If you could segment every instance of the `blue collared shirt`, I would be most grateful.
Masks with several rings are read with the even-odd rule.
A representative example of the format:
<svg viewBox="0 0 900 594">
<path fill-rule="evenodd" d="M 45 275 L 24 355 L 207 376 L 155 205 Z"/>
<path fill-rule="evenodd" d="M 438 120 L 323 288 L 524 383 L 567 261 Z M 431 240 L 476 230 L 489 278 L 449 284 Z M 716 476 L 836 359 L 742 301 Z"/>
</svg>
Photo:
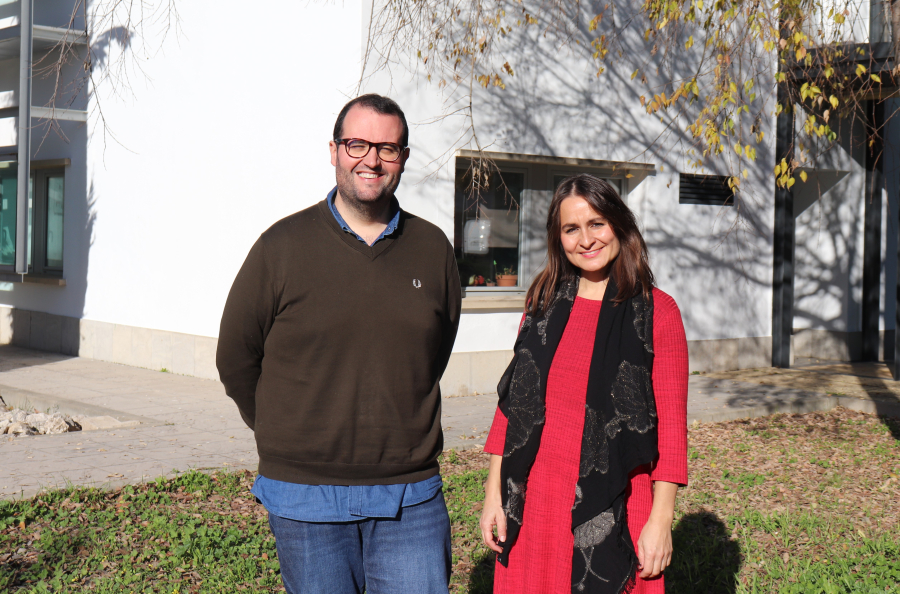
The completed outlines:
<svg viewBox="0 0 900 594">
<path fill-rule="evenodd" d="M 290 483 L 269 479 L 260 475 L 256 479 L 251 492 L 262 502 L 268 512 L 280 517 L 307 522 L 342 522 L 357 521 L 369 518 L 396 518 L 401 507 L 407 507 L 431 500 L 440 490 L 443 484 L 440 474 L 416 483 L 407 484 L 350 486 L 334 485 L 306 485 Z"/>
<path fill-rule="evenodd" d="M 335 187 L 329 193 L 326 199 L 330 210 L 340 226 L 346 232 L 351 234 L 363 243 L 367 243 L 364 239 L 352 230 L 340 214 L 334 203 L 337 187 Z M 400 209 L 396 199 L 392 199 L 392 205 L 393 215 L 386 228 L 371 245 L 373 245 L 385 237 L 394 233 L 398 227 L 400 216 Z"/>
<path fill-rule="evenodd" d="M 440 475 L 412 484 L 348 486 L 342 485 L 304 485 L 275 480 L 258 475 L 251 491 L 262 503 L 268 512 L 280 517 L 307 522 L 340 522 L 357 521 L 368 518 L 396 518 L 401 507 L 407 507 L 427 501 L 434 497 L 443 486 Z M 363 239 L 349 227 L 334 205 L 336 187 L 327 195 L 327 203 L 333 215 L 343 230 L 365 243 Z M 399 206 L 395 199 L 392 204 L 394 211 L 393 217 L 384 231 L 372 244 L 395 232 L 399 223 L 400 213 Z"/>
</svg>

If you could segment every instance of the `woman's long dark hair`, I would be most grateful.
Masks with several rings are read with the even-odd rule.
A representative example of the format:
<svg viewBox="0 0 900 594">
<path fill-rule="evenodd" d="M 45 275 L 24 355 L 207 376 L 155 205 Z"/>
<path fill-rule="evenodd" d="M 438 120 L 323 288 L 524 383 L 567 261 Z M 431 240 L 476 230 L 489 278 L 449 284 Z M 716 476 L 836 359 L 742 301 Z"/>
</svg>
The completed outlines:
<svg viewBox="0 0 900 594">
<path fill-rule="evenodd" d="M 655 282 L 649 263 L 647 247 L 637 225 L 635 216 L 608 182 L 588 174 L 581 174 L 565 179 L 556 189 L 549 208 L 547 224 L 547 265 L 531 284 L 526 296 L 527 310 L 533 316 L 540 315 L 551 302 L 561 282 L 572 280 L 580 276 L 579 269 L 570 263 L 562 247 L 560 209 L 561 204 L 566 198 L 580 197 L 587 201 L 594 211 L 605 218 L 620 244 L 619 254 L 612 264 L 611 273 L 619 290 L 613 301 L 619 303 L 634 296 L 641 290 L 647 299 Z"/>
</svg>

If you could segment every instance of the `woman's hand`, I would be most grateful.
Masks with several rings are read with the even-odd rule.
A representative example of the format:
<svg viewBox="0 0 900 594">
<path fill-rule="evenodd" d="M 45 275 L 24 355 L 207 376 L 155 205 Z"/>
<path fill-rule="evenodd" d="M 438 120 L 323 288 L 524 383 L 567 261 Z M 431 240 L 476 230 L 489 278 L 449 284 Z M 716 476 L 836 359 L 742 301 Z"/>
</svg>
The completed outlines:
<svg viewBox="0 0 900 594">
<path fill-rule="evenodd" d="M 671 532 L 671 521 L 666 522 L 665 519 L 655 521 L 652 517 L 643 528 L 638 542 L 637 553 L 640 571 L 639 576 L 644 579 L 658 577 L 670 563 L 673 550 Z"/>
<path fill-rule="evenodd" d="M 678 488 L 677 484 L 660 481 L 654 482 L 653 505 L 650 516 L 639 537 L 636 551 L 639 563 L 639 577 L 646 579 L 657 577 L 670 565 L 673 549 L 671 531 L 674 513 L 675 496 Z"/>
<path fill-rule="evenodd" d="M 485 497 L 480 522 L 480 526 L 483 540 L 486 546 L 497 553 L 501 553 L 502 549 L 499 543 L 506 540 L 506 518 L 502 506 L 500 483 L 500 467 L 503 457 L 492 454 L 490 463 L 489 474 L 485 486 Z M 496 536 L 493 530 L 496 526 Z"/>
</svg>

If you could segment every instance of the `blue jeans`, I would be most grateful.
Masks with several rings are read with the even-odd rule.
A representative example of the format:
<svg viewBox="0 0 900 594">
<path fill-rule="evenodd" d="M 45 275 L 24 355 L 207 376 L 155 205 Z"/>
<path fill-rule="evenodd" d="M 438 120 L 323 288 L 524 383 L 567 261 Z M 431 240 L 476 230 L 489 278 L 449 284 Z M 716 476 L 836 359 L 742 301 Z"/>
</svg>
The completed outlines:
<svg viewBox="0 0 900 594">
<path fill-rule="evenodd" d="M 426 502 L 403 508 L 395 519 L 373 518 L 356 522 L 320 523 L 296 521 L 269 514 L 269 523 L 275 537 L 283 584 L 288 594 L 360 594 L 365 589 L 366 594 L 448 594 L 451 561 L 450 524 L 443 493 L 439 493 Z"/>
</svg>

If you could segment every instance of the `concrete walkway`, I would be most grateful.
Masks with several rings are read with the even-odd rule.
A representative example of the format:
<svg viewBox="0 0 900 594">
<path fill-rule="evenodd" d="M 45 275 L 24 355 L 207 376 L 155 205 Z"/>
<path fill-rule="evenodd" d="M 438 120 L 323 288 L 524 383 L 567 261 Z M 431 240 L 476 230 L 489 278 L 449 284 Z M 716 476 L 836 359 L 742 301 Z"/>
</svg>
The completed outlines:
<svg viewBox="0 0 900 594">
<path fill-rule="evenodd" d="M 8 404 L 107 418 L 106 428 L 65 434 L 27 437 L 0 436 L 0 498 L 28 497 L 43 489 L 69 484 L 107 486 L 139 482 L 193 468 L 254 468 L 258 462 L 252 432 L 247 428 L 219 382 L 2 345 L 0 349 L 0 394 Z M 838 366 L 815 368 L 805 370 L 757 370 L 690 376 L 688 421 L 715 421 L 785 412 L 828 410 L 838 404 L 865 411 L 900 416 L 900 390 L 882 368 L 865 369 L 865 381 L 874 381 L 882 390 L 851 389 L 858 369 Z M 442 419 L 446 448 L 465 448 L 483 445 L 496 407 L 496 394 L 444 398 Z M 841 382 L 843 392 L 829 394 L 827 388 Z M 816 381 L 811 376 L 829 376 Z"/>
</svg>

